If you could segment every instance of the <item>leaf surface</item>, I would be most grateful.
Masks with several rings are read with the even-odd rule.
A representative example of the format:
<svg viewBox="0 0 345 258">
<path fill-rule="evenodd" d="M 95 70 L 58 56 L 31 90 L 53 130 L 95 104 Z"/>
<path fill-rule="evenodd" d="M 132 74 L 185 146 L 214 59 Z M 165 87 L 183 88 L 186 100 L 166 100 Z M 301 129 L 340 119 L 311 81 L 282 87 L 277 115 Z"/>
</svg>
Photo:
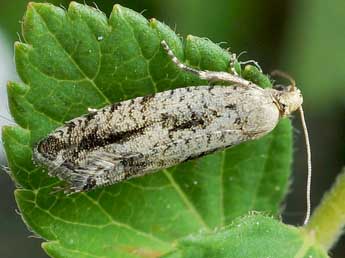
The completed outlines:
<svg viewBox="0 0 345 258">
<path fill-rule="evenodd" d="M 177 250 L 163 257 L 168 258 L 196 258 L 210 258 L 225 257 L 229 258 L 242 257 L 264 257 L 285 258 L 290 257 L 299 258 L 304 257 L 323 258 L 328 257 L 325 251 L 316 243 L 314 237 L 306 234 L 305 230 L 282 224 L 274 219 L 257 214 L 237 218 L 231 225 L 225 228 L 208 233 L 201 233 L 189 236 L 179 241 Z"/>
<path fill-rule="evenodd" d="M 217 227 L 222 227 L 231 223 L 233 219 L 254 210 L 276 215 L 287 190 L 291 159 L 291 128 L 289 120 L 282 120 L 275 130 L 263 138 L 146 176 L 90 192 L 66 196 L 61 193 L 51 194 L 52 188 L 60 182 L 55 178 L 49 177 L 44 169 L 32 163 L 32 145 L 65 121 L 86 113 L 88 108 L 99 108 L 114 102 L 178 87 L 207 84 L 194 76 L 180 71 L 172 63 L 160 46 L 160 40 L 165 39 L 178 57 L 185 63 L 201 69 L 228 71 L 230 56 L 228 52 L 206 39 L 190 36 L 183 42 L 170 28 L 154 19 L 147 21 L 142 15 L 116 4 L 109 18 L 96 9 L 72 2 L 67 11 L 49 4 L 30 3 L 24 18 L 23 29 L 24 43 L 15 43 L 15 60 L 22 83 L 10 82 L 8 88 L 11 113 L 20 127 L 6 127 L 3 131 L 3 138 L 13 178 L 20 187 L 14 194 L 25 222 L 33 231 L 47 240 L 43 248 L 53 257 L 157 257 L 172 250 L 174 241 L 201 230 L 208 232 Z M 253 67 L 246 67 L 241 75 L 267 87 L 270 81 Z"/>
</svg>

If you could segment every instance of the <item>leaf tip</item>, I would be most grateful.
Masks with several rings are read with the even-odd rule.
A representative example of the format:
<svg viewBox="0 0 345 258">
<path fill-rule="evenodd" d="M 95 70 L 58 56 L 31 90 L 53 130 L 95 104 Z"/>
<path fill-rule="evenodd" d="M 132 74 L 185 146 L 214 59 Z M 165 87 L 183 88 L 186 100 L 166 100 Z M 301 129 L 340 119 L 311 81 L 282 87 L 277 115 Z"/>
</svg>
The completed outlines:
<svg viewBox="0 0 345 258">
<path fill-rule="evenodd" d="M 149 26 L 153 28 L 156 28 L 158 23 L 157 19 L 153 18 L 152 17 L 149 21 Z"/>
<path fill-rule="evenodd" d="M 60 247 L 62 246 L 60 246 L 58 241 L 51 241 L 47 242 L 42 242 L 41 245 L 42 249 L 49 255 L 47 256 L 54 257 L 61 257 L 60 250 L 61 252 Z"/>
<path fill-rule="evenodd" d="M 31 1 L 29 2 L 28 2 L 27 6 L 27 10 L 32 9 L 33 9 L 36 3 Z"/>
<path fill-rule="evenodd" d="M 14 195 L 17 203 L 21 202 L 19 201 L 26 202 L 34 200 L 35 196 L 34 192 L 31 190 L 19 188 L 14 191 Z"/>
<path fill-rule="evenodd" d="M 71 1 L 69 4 L 69 8 L 72 7 L 77 7 L 81 5 L 80 3 L 79 5 L 79 3 L 75 1 Z"/>
<path fill-rule="evenodd" d="M 78 9 L 78 8 L 80 5 L 80 4 L 74 1 L 71 1 L 68 5 L 68 11 Z"/>
<path fill-rule="evenodd" d="M 1 129 L 2 139 L 4 139 L 8 133 L 10 129 L 10 127 L 13 127 L 9 125 L 3 125 L 5 126 L 1 126 Z"/>
<path fill-rule="evenodd" d="M 38 8 L 40 8 L 46 6 L 52 6 L 51 4 L 45 3 L 39 3 L 31 1 L 31 3 L 30 1 L 27 5 L 27 12 L 29 12 Z"/>
<path fill-rule="evenodd" d="M 29 86 L 23 83 L 18 83 L 11 81 L 10 80 L 7 84 L 7 88 L 8 92 L 13 93 L 19 95 L 24 95 L 30 88 Z"/>
<path fill-rule="evenodd" d="M 82 4 L 75 1 L 71 1 L 68 6 L 68 12 L 79 12 L 77 11 L 82 12 L 84 10 L 92 9 L 96 9 L 86 4 Z"/>
<path fill-rule="evenodd" d="M 121 10 L 123 7 L 119 4 L 115 4 L 113 7 L 113 8 L 112 12 L 117 13 L 121 12 Z"/>
<path fill-rule="evenodd" d="M 52 249 L 52 247 L 55 247 L 53 246 L 59 243 L 56 241 L 50 241 L 48 242 L 42 242 L 41 245 L 42 249 L 46 251 L 48 253 L 46 254 L 51 254 L 50 252 Z"/>
<path fill-rule="evenodd" d="M 81 11 L 82 7 L 83 9 L 83 5 L 77 2 L 73 1 L 71 1 L 68 6 L 68 14 L 73 15 L 74 15 L 78 16 L 78 12 Z"/>
<path fill-rule="evenodd" d="M 15 51 L 16 50 L 17 50 L 25 52 L 31 49 L 32 47 L 31 45 L 18 41 L 17 40 L 14 44 Z"/>
<path fill-rule="evenodd" d="M 194 36 L 190 34 L 188 34 L 186 38 L 186 40 L 193 40 L 194 38 Z"/>
</svg>

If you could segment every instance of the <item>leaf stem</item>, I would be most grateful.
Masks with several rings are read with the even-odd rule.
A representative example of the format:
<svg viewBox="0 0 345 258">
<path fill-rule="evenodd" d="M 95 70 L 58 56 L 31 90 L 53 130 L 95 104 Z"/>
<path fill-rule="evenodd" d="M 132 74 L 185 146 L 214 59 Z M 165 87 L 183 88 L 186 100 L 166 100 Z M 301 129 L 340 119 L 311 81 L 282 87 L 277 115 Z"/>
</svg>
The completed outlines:
<svg viewBox="0 0 345 258">
<path fill-rule="evenodd" d="M 345 224 L 345 207 L 344 203 L 345 197 L 345 168 L 344 168 L 329 192 L 325 194 L 321 203 L 314 211 L 309 223 L 304 227 L 309 233 L 314 235 L 317 241 L 327 250 L 328 250 L 336 243 L 342 232 L 342 229 Z"/>
</svg>

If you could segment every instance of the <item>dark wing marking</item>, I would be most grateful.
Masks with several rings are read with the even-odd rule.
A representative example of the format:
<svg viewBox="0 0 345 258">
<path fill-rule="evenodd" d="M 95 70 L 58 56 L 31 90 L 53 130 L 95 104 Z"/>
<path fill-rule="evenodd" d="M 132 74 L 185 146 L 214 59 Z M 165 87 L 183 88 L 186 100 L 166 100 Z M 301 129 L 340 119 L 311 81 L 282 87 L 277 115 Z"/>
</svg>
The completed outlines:
<svg viewBox="0 0 345 258">
<path fill-rule="evenodd" d="M 73 167 L 72 171 L 69 173 L 68 178 L 64 178 L 71 186 L 67 188 L 69 192 L 76 192 L 87 191 L 98 187 L 107 185 L 124 180 L 128 173 L 128 166 L 131 166 L 131 161 L 138 159 L 143 156 L 139 153 L 113 153 L 107 152 L 103 150 L 96 150 L 86 157 L 85 161 L 83 161 L 83 165 Z"/>
<path fill-rule="evenodd" d="M 193 137 L 175 140 L 173 140 L 163 145 L 151 148 L 145 154 L 132 152 L 124 153 L 112 153 L 105 150 L 96 150 L 89 154 L 83 163 L 85 165 L 73 166 L 68 166 L 69 171 L 62 179 L 66 180 L 71 185 L 67 188 L 67 192 L 77 192 L 88 191 L 95 188 L 108 185 L 125 180 L 129 178 L 145 174 L 144 170 L 149 167 L 152 160 L 159 159 L 162 152 L 168 148 L 173 148 L 180 144 L 184 144 L 189 141 L 194 140 L 200 137 L 205 137 L 205 135 L 194 135 Z M 220 135 L 240 132 L 240 130 L 223 130 L 213 132 L 212 135 L 218 134 Z M 218 149 L 213 149 L 197 155 L 188 157 L 185 160 L 193 159 L 215 151 Z M 176 153 L 168 156 L 164 156 L 164 159 L 174 159 L 178 160 L 179 156 Z M 232 143 L 229 147 L 238 143 Z"/>
</svg>

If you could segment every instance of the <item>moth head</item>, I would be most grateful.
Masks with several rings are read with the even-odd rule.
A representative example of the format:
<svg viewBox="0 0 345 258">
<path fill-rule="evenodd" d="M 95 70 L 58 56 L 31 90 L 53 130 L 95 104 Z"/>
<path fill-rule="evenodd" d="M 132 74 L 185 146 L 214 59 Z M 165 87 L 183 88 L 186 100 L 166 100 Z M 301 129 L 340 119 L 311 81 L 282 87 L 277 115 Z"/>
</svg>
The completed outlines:
<svg viewBox="0 0 345 258">
<path fill-rule="evenodd" d="M 289 86 L 275 85 L 274 88 L 276 89 L 273 94 L 273 97 L 282 117 L 284 117 L 289 115 L 300 108 L 301 107 L 303 102 L 303 98 L 301 92 L 296 86 L 295 80 L 289 75 L 283 72 L 279 71 L 273 71 L 275 72 L 270 73 L 275 76 L 276 75 L 280 76 L 289 80 L 291 84 Z"/>
<path fill-rule="evenodd" d="M 294 86 L 289 86 L 284 89 L 285 90 L 279 91 L 275 91 L 274 98 L 280 112 L 283 117 L 290 115 L 293 112 L 299 109 L 301 106 L 303 102 L 303 98 L 300 90 Z"/>
</svg>

